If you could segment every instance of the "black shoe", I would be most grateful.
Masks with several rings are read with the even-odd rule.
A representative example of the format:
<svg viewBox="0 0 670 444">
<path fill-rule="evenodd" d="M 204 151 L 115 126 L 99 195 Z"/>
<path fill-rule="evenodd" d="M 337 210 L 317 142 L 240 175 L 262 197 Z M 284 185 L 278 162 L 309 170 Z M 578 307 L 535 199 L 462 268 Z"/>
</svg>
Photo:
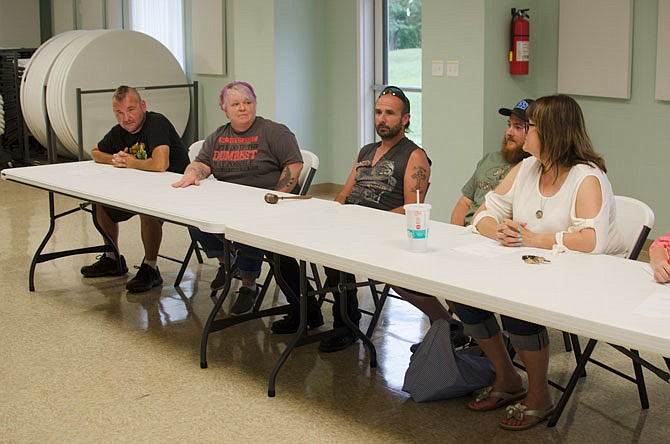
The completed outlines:
<svg viewBox="0 0 670 444">
<path fill-rule="evenodd" d="M 294 333 L 298 330 L 299 324 L 299 315 L 291 313 L 281 319 L 276 321 L 271 324 L 271 331 L 276 334 L 289 334 Z M 310 330 L 318 327 L 324 324 L 323 318 L 321 316 L 317 318 L 310 318 L 308 315 L 307 324 L 307 329 Z"/>
<path fill-rule="evenodd" d="M 96 258 L 99 260 L 91 265 L 81 267 L 80 272 L 86 277 L 118 276 L 125 275 L 128 271 L 124 256 L 120 256 L 121 270 L 118 269 L 116 260 L 109 257 L 104 254 Z"/>
<path fill-rule="evenodd" d="M 224 264 L 220 264 L 216 275 L 214 279 L 210 285 L 211 290 L 218 290 L 222 289 L 225 285 L 226 281 L 226 276 Z M 233 278 L 240 275 L 239 274 L 237 266 L 233 263 L 231 266 L 231 273 Z"/>
<path fill-rule="evenodd" d="M 298 312 L 291 312 L 283 318 L 272 323 L 270 328 L 273 333 L 278 334 L 288 334 L 295 333 L 298 329 L 300 320 Z M 307 326 L 308 330 L 316 328 L 324 324 L 323 317 L 319 306 L 315 298 L 311 298 L 308 304 L 307 311 Z"/>
<path fill-rule="evenodd" d="M 230 313 L 234 315 L 240 315 L 246 313 L 252 309 L 258 295 L 259 293 L 257 286 L 254 291 L 247 287 L 243 286 L 239 288 L 237 294 L 237 298 L 230 309 Z"/>
<path fill-rule="evenodd" d="M 322 340 L 319 345 L 319 350 L 327 353 L 339 351 L 344 349 L 350 346 L 356 342 L 358 338 L 353 332 L 349 332 L 343 335 L 333 337 L 326 339 Z"/>
<path fill-rule="evenodd" d="M 127 282 L 126 287 L 127 290 L 132 293 L 145 292 L 163 283 L 163 280 L 160 274 L 158 267 L 154 268 L 145 263 L 142 263 L 137 274 L 134 278 Z"/>
</svg>

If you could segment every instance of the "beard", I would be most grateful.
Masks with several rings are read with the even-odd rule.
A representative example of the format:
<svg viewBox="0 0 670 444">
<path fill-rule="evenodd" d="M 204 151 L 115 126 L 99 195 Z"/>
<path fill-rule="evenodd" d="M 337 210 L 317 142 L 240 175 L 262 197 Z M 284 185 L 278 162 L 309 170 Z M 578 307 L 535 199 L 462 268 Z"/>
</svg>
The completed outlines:
<svg viewBox="0 0 670 444">
<path fill-rule="evenodd" d="M 515 147 L 509 147 L 507 142 L 507 138 L 504 136 L 502 143 L 501 149 L 501 153 L 504 159 L 511 164 L 515 164 L 519 162 L 524 158 L 529 156 L 529 154 L 523 150 L 523 144 L 519 144 L 517 143 Z"/>
<path fill-rule="evenodd" d="M 389 140 L 395 138 L 404 128 L 401 122 L 395 126 L 391 127 L 381 124 L 376 125 L 376 131 L 379 136 L 383 140 Z"/>
</svg>

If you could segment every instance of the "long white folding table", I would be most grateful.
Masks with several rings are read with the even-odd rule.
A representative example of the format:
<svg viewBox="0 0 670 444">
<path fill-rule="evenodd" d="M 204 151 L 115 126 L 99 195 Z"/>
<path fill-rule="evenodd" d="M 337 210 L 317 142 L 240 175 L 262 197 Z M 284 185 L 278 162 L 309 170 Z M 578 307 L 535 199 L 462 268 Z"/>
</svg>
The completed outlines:
<svg viewBox="0 0 670 444">
<path fill-rule="evenodd" d="M 231 223 L 243 224 L 248 220 L 259 220 L 270 227 L 283 225 L 283 219 L 289 215 L 298 212 L 305 217 L 340 204 L 332 201 L 319 199 L 297 200 L 282 200 L 277 204 L 268 204 L 263 199 L 268 190 L 239 185 L 213 180 L 203 180 L 200 185 L 174 189 L 171 184 L 179 180 L 182 175 L 173 173 L 153 173 L 130 169 L 122 169 L 89 161 L 6 169 L 2 171 L 1 178 L 49 191 L 50 227 L 32 260 L 29 278 L 29 289 L 34 292 L 34 276 L 36 264 L 70 255 L 112 250 L 108 245 L 95 246 L 42 254 L 43 250 L 55 229 L 56 220 L 81 209 L 81 206 L 58 214 L 55 209 L 53 193 L 58 193 L 93 203 L 100 204 L 135 213 L 152 216 L 168 222 L 197 228 L 203 231 L 225 237 L 226 226 Z M 241 322 L 266 316 L 285 314 L 289 309 L 289 305 L 278 306 L 240 316 L 216 319 L 224 299 L 230 288 L 230 254 L 224 254 L 227 280 L 219 298 L 215 302 L 204 329 L 201 344 L 201 368 L 207 368 L 206 352 L 209 334 Z M 330 332 L 319 335 L 304 335 L 298 342 L 307 343 L 316 341 Z M 283 291 L 290 292 L 278 269 L 274 275 Z M 273 370 L 274 378 L 287 357 L 282 356 Z M 230 252 L 230 242 L 224 241 L 225 250 Z M 279 261 L 275 260 L 275 268 L 279 267 Z"/>
<path fill-rule="evenodd" d="M 601 341 L 670 357 L 670 324 L 667 318 L 637 314 L 633 311 L 648 297 L 656 292 L 670 295 L 670 288 L 655 283 L 643 263 L 605 255 L 565 254 L 554 256 L 547 250 L 524 250 L 523 254 L 538 254 L 550 259 L 552 263 L 540 265 L 526 264 L 522 259 L 522 250 L 512 248 L 500 255 L 475 254 L 479 246 L 492 241 L 453 225 L 431 221 L 429 232 L 429 250 L 419 254 L 408 251 L 404 216 L 347 204 L 307 215 L 297 213 L 286 216 L 281 226 L 272 226 L 257 220 L 226 226 L 227 239 L 298 258 L 303 272 L 305 262 L 316 263 L 369 278 L 526 320 L 591 338 L 562 396 L 550 425 L 556 423 L 597 341 Z M 654 366 L 651 370 L 668 382 L 670 375 Z"/>
</svg>

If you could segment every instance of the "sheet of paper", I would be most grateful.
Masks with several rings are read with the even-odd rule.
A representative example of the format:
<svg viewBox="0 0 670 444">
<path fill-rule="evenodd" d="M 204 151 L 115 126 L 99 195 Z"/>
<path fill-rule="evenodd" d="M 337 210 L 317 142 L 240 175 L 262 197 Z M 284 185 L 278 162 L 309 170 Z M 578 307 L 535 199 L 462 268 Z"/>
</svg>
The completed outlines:
<svg viewBox="0 0 670 444">
<path fill-rule="evenodd" d="M 486 240 L 488 241 L 457 247 L 452 250 L 484 257 L 495 257 L 513 253 L 524 254 L 535 250 L 523 247 L 517 248 L 502 246 L 498 242 L 491 240 Z"/>
<path fill-rule="evenodd" d="M 666 293 L 662 293 L 654 293 L 648 297 L 637 307 L 633 310 L 633 314 L 637 314 L 651 317 L 670 318 L 670 294 Z"/>
</svg>

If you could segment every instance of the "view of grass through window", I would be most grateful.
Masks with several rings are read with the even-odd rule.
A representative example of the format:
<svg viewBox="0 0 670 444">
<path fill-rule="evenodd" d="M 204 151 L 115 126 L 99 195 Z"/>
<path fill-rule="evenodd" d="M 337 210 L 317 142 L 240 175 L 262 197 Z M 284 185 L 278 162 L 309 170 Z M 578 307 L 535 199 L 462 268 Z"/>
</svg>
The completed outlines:
<svg viewBox="0 0 670 444">
<path fill-rule="evenodd" d="M 387 0 L 388 16 L 387 36 L 388 48 L 388 75 L 387 84 L 403 87 L 421 87 L 421 0 Z M 420 146 L 422 145 L 422 94 L 418 92 L 405 92 L 411 104 L 411 112 L 410 129 L 407 136 Z"/>
</svg>

